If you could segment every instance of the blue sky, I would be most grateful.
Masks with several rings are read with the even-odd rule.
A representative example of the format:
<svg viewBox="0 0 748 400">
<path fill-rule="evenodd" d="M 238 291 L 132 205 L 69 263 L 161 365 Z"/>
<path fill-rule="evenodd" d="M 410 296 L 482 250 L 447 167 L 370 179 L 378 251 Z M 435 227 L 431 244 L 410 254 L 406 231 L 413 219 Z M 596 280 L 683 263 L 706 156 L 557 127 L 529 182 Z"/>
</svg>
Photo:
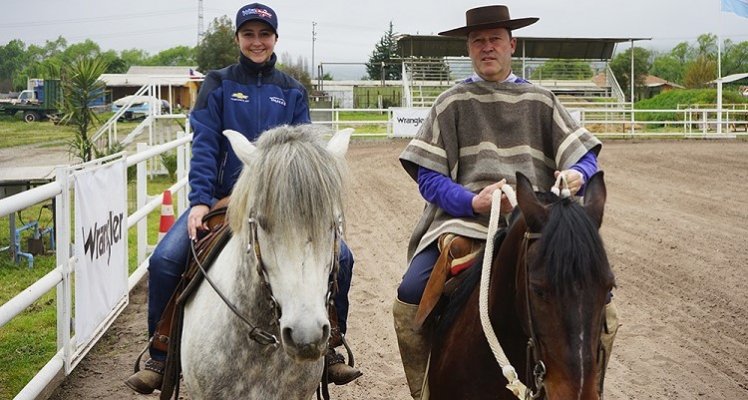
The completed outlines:
<svg viewBox="0 0 748 400">
<path fill-rule="evenodd" d="M 131 0 L 125 1 L 95 0 L 80 0 L 73 2 L 54 0 L 13 0 L 4 2 L 0 20 L 0 45 L 14 39 L 21 39 L 27 44 L 41 44 L 62 34 L 71 44 L 88 38 L 98 43 L 104 50 L 143 49 L 152 54 L 174 46 L 197 44 L 198 0 Z M 265 2 L 277 12 L 279 19 L 279 42 L 276 48 L 277 53 L 288 52 L 295 59 L 301 56 L 312 62 L 312 22 L 316 22 L 315 62 L 366 62 L 373 48 L 392 21 L 396 32 L 410 34 L 430 34 L 464 25 L 466 9 L 492 3 L 460 0 L 441 2 L 430 0 L 327 1 L 291 0 L 276 0 Z M 709 32 L 737 41 L 748 41 L 748 18 L 721 12 L 719 0 L 566 0 L 513 0 L 502 2 L 509 6 L 513 17 L 540 17 L 539 23 L 515 32 L 516 36 L 539 37 L 629 37 L 654 39 L 638 45 L 654 49 L 667 49 L 682 41 L 694 42 L 698 35 Z M 204 20 L 203 25 L 206 30 L 214 18 L 227 14 L 233 20 L 234 12 L 246 2 L 223 0 L 203 0 Z"/>
</svg>

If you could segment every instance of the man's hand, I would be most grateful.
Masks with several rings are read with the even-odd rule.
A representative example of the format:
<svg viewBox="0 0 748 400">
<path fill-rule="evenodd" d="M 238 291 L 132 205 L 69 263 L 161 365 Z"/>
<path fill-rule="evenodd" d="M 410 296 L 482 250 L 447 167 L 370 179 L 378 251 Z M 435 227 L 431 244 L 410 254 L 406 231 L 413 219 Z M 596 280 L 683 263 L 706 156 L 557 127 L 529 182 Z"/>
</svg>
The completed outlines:
<svg viewBox="0 0 748 400">
<path fill-rule="evenodd" d="M 473 197 L 472 202 L 473 211 L 477 214 L 490 213 L 492 200 L 492 195 L 495 190 L 500 190 L 506 184 L 506 180 L 502 178 L 502 180 L 486 187 Z M 512 207 L 508 199 L 504 193 L 501 194 L 501 214 L 506 214 L 512 212 Z"/>
<path fill-rule="evenodd" d="M 578 170 L 568 169 L 570 170 L 558 171 L 554 171 L 554 178 L 558 178 L 562 173 L 566 178 L 567 184 L 572 196 L 574 196 L 581 188 L 585 184 L 584 179 L 582 174 Z M 563 190 L 563 187 L 558 188 Z"/>
<path fill-rule="evenodd" d="M 190 213 L 188 217 L 188 234 L 190 239 L 194 241 L 197 237 L 197 230 L 208 230 L 207 225 L 202 222 L 203 218 L 209 211 L 209 207 L 206 205 L 196 205 L 191 208 Z"/>
</svg>

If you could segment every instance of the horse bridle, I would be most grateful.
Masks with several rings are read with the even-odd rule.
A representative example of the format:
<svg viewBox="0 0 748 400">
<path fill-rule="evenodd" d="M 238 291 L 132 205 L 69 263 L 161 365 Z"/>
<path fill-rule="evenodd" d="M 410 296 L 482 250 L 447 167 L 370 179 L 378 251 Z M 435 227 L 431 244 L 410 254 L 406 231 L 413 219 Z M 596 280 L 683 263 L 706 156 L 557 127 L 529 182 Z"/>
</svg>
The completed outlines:
<svg viewBox="0 0 748 400">
<path fill-rule="evenodd" d="M 534 377 L 532 385 L 526 393 L 525 399 L 537 399 L 542 396 L 544 389 L 544 380 L 546 372 L 546 368 L 544 363 L 540 358 L 537 346 L 537 338 L 535 332 L 530 301 L 529 265 L 527 259 L 528 250 L 530 241 L 542 238 L 542 234 L 526 231 L 524 234 L 522 245 L 523 251 L 523 266 L 525 278 L 524 282 L 525 290 L 525 305 L 528 318 L 528 324 L 529 336 L 527 344 L 526 358 L 526 376 L 529 377 L 531 373 L 531 366 L 532 364 L 532 376 Z"/>
<path fill-rule="evenodd" d="M 523 265 L 525 277 L 524 283 L 525 287 L 525 303 L 528 320 L 528 324 L 529 336 L 527 344 L 526 358 L 526 376 L 529 377 L 531 373 L 531 364 L 534 388 L 530 388 L 526 393 L 526 399 L 537 399 L 542 397 L 544 389 L 544 379 L 547 371 L 544 362 L 540 359 L 539 352 L 537 345 L 538 341 L 535 332 L 530 297 L 529 266 L 527 258 L 528 250 L 530 241 L 540 239 L 543 234 L 526 231 L 524 234 L 522 246 L 524 260 Z M 603 397 L 603 379 L 600 379 L 598 391 L 602 400 Z M 604 364 L 604 360 L 599 362 Z M 606 373 L 603 369 L 602 374 Z"/>
<path fill-rule="evenodd" d="M 193 241 L 191 241 L 191 250 L 196 263 L 206 280 L 228 308 L 243 322 L 251 328 L 249 338 L 262 345 L 275 347 L 280 343 L 275 335 L 253 324 L 221 291 L 209 276 L 197 257 Z M 250 234 L 250 241 L 246 253 L 254 252 L 256 270 L 267 295 L 271 310 L 274 315 L 274 321 L 277 326 L 281 315 L 281 309 L 273 294 L 272 288 L 269 282 L 267 271 L 262 259 L 257 232 L 258 221 L 252 214 L 248 219 Z M 343 236 L 343 217 L 339 215 L 334 225 L 334 242 L 330 273 L 328 281 L 328 290 L 326 296 L 326 304 L 331 305 L 333 295 L 337 290 L 337 278 L 339 266 L 340 241 Z"/>
</svg>

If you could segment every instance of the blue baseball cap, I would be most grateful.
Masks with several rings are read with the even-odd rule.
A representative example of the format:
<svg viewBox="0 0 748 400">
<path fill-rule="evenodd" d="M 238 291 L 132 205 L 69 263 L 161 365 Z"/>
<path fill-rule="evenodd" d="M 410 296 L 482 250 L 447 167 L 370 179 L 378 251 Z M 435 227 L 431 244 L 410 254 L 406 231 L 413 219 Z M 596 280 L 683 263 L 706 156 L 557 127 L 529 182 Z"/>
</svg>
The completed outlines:
<svg viewBox="0 0 748 400">
<path fill-rule="evenodd" d="M 236 33 L 244 23 L 257 20 L 265 23 L 269 25 L 277 35 L 278 20 L 275 11 L 271 8 L 265 5 L 258 3 L 252 3 L 242 7 L 237 11 L 236 18 Z"/>
</svg>

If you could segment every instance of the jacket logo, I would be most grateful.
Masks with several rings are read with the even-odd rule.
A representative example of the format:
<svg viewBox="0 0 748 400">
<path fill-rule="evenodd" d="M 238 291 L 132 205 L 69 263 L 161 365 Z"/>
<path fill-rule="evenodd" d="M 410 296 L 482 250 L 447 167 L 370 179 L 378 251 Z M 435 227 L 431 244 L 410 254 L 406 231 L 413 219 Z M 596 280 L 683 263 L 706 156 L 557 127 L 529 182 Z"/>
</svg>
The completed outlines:
<svg viewBox="0 0 748 400">
<path fill-rule="evenodd" d="M 286 102 L 285 99 L 277 97 L 269 97 L 269 99 L 270 101 L 281 105 L 285 107 L 286 106 Z"/>
<path fill-rule="evenodd" d="M 237 101 L 247 103 L 249 102 L 249 96 L 246 95 L 240 92 L 236 92 L 231 95 L 231 100 L 233 101 Z"/>
</svg>

